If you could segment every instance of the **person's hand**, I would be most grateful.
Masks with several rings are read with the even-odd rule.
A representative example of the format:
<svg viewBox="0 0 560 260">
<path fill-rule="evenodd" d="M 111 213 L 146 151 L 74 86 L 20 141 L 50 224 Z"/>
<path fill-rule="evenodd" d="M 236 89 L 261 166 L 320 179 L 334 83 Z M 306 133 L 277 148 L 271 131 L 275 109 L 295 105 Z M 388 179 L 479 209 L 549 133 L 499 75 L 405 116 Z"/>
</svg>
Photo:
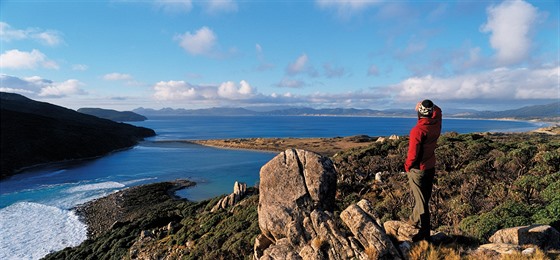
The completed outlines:
<svg viewBox="0 0 560 260">
<path fill-rule="evenodd" d="M 421 104 L 421 102 L 419 102 L 416 104 L 415 111 L 418 111 Z"/>
</svg>

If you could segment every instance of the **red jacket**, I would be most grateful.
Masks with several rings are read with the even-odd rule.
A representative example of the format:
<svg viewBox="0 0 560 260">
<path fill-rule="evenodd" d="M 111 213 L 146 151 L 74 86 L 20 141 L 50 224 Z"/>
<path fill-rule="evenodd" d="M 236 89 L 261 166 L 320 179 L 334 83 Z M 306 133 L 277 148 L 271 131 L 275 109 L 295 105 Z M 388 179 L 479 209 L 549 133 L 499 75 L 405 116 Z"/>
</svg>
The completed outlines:
<svg viewBox="0 0 560 260">
<path fill-rule="evenodd" d="M 442 119 L 442 112 L 440 108 L 434 105 L 433 113 L 431 118 L 420 118 L 415 127 L 412 128 L 410 132 L 410 137 L 409 148 L 406 161 L 404 166 L 407 173 L 412 168 L 423 170 L 434 168 L 436 163 L 435 150 L 441 131 Z"/>
</svg>

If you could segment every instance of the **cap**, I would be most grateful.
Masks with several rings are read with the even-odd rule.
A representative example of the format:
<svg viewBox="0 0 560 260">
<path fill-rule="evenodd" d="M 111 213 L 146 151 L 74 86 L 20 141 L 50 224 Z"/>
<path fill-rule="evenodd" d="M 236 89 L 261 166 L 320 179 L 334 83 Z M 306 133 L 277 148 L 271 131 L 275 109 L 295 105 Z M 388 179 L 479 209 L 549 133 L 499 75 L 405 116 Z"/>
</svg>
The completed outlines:
<svg viewBox="0 0 560 260">
<path fill-rule="evenodd" d="M 432 113 L 434 104 L 433 103 L 431 100 L 426 99 L 421 102 L 417 104 L 417 110 L 420 115 L 424 116 L 428 116 Z"/>
</svg>

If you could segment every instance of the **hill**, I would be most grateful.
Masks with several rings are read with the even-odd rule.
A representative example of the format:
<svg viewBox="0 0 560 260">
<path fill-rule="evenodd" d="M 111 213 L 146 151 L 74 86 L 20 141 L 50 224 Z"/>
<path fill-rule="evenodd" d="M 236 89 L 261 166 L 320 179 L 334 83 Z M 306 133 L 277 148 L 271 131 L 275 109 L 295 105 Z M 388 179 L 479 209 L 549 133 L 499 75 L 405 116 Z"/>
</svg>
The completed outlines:
<svg viewBox="0 0 560 260">
<path fill-rule="evenodd" d="M 17 94 L 0 92 L 1 128 L 1 179 L 12 175 L 25 168 L 40 164 L 62 161 L 88 158 L 100 156 L 116 150 L 131 147 L 144 138 L 156 135 L 152 129 L 134 126 L 80 113 L 73 110 L 43 102 L 38 102 Z"/>
<path fill-rule="evenodd" d="M 246 108 L 223 108 L 193 109 L 181 109 L 164 108 L 159 110 L 144 108 L 138 108 L 133 110 L 134 112 L 148 116 L 326 116 L 366 116 L 389 117 L 409 117 L 414 116 L 410 109 L 390 109 L 382 110 L 362 109 L 346 108 L 318 109 L 306 107 L 297 107 L 277 108 L 266 111 L 257 111 Z M 509 118 L 523 120 L 531 120 L 536 119 L 554 121 L 560 119 L 560 102 L 550 103 L 552 104 L 543 105 L 527 106 L 522 108 L 502 111 L 480 111 L 469 109 L 448 109 L 444 108 L 445 117 L 458 118 L 475 118 L 496 119 Z"/>
<path fill-rule="evenodd" d="M 146 117 L 131 111 L 118 111 L 109 109 L 93 108 L 81 108 L 77 110 L 78 112 L 102 118 L 107 119 L 118 122 L 125 122 L 144 121 L 147 119 Z"/>
<path fill-rule="evenodd" d="M 464 115 L 465 117 L 480 118 L 506 118 L 527 119 L 560 118 L 560 102 L 557 102 L 549 104 L 543 105 L 527 106 L 517 109 L 508 110 L 502 111 L 487 111 L 475 112 L 468 114 Z"/>
</svg>

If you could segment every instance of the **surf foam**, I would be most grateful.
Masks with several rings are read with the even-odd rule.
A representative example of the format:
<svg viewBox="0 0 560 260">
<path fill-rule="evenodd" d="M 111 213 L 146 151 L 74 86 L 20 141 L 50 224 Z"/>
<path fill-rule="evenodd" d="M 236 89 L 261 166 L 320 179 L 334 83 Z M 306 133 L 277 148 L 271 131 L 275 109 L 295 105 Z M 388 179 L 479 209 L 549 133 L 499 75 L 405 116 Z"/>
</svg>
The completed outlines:
<svg viewBox="0 0 560 260">
<path fill-rule="evenodd" d="M 51 206 L 30 202 L 18 202 L 0 210 L 0 229 L 4 235 L 0 235 L 0 259 L 40 259 L 49 253 L 61 250 L 67 247 L 77 246 L 87 238 L 87 228 L 85 224 L 80 221 L 78 217 L 74 212 Z"/>
</svg>

